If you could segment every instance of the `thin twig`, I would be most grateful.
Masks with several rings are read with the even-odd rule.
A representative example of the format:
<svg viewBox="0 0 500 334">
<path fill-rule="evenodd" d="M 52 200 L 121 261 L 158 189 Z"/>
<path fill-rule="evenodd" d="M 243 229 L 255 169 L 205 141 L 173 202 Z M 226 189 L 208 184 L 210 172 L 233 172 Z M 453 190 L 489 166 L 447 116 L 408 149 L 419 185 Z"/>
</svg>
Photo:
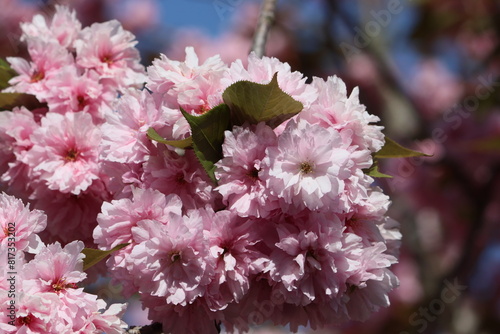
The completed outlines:
<svg viewBox="0 0 500 334">
<path fill-rule="evenodd" d="M 145 326 L 132 326 L 127 330 L 123 333 L 126 334 L 163 334 L 162 325 L 159 323 L 153 323 L 153 324 Z"/>
<path fill-rule="evenodd" d="M 270 29 L 274 21 L 275 17 L 275 12 L 277 0 L 264 0 L 255 33 L 251 50 L 260 58 L 264 55 L 265 51 L 265 47 Z"/>
<path fill-rule="evenodd" d="M 123 334 L 164 334 L 162 327 L 162 324 L 157 322 L 150 325 L 142 326 L 130 326 L 130 328 L 126 330 Z M 219 321 L 214 321 L 214 324 L 218 333 L 221 333 L 221 322 Z"/>
</svg>

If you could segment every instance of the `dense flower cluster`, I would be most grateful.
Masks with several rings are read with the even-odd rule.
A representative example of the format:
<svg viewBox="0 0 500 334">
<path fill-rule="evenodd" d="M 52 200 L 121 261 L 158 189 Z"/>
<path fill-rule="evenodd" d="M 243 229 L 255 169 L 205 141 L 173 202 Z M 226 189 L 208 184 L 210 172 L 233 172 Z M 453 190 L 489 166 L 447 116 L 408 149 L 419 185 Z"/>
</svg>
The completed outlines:
<svg viewBox="0 0 500 334">
<path fill-rule="evenodd" d="M 105 120 L 104 115 L 111 113 L 117 97 L 132 87 L 141 88 L 145 80 L 144 68 L 139 64 L 139 55 L 133 35 L 123 29 L 118 21 L 97 23 L 83 29 L 74 12 L 65 7 L 58 6 L 54 17 L 48 21 L 42 15 L 36 15 L 31 22 L 21 24 L 23 34 L 21 39 L 27 43 L 30 61 L 17 57 L 7 59 L 18 75 L 11 79 L 7 92 L 26 93 L 33 95 L 46 106 L 29 112 L 23 106 L 10 113 L 0 113 L 2 180 L 10 193 L 33 203 L 34 207 L 45 211 L 52 225 L 44 232 L 46 240 L 68 242 L 82 238 L 87 244 L 92 244 L 91 231 L 96 226 L 95 219 L 103 200 L 111 198 L 111 193 L 105 186 L 107 174 L 100 158 L 100 146 L 102 139 L 101 125 Z"/>
<path fill-rule="evenodd" d="M 106 302 L 94 295 L 85 292 L 78 285 L 87 277 L 83 270 L 83 242 L 74 240 L 63 248 L 59 243 L 45 245 L 36 234 L 44 230 L 48 222 L 44 213 L 38 210 L 31 210 L 18 199 L 1 192 L 0 197 L 0 226 L 3 230 L 0 234 L 0 303 L 2 310 L 0 314 L 0 328 L 2 333 L 75 333 L 98 334 L 104 332 L 110 334 L 120 334 L 127 326 L 120 318 L 125 310 L 125 304 L 113 304 L 106 310 Z"/>
<path fill-rule="evenodd" d="M 338 77 L 316 78 L 309 84 L 303 76 L 275 58 L 249 56 L 245 66 L 239 59 L 228 66 L 217 55 L 200 64 L 193 48 L 186 48 L 186 61 L 174 61 L 163 55 L 143 73 L 132 36 L 114 21 L 81 28 L 73 13 L 59 6 L 56 16 L 48 23 L 40 17 L 22 26 L 32 62 L 12 57 L 9 62 L 20 75 L 11 79 L 9 91 L 28 93 L 47 103 L 47 109 L 31 111 L 22 108 L 0 114 L 1 160 L 9 163 L 1 178 L 12 191 L 33 202 L 35 207 L 46 210 L 49 217 L 49 236 L 66 242 L 93 237 L 99 248 L 107 250 L 124 243 L 129 245 L 113 254 L 106 264 L 115 280 L 123 285 L 126 296 L 138 293 L 152 320 L 162 322 L 164 331 L 175 333 L 215 333 L 221 324 L 229 331 L 247 331 L 250 325 L 269 320 L 296 330 L 301 324 L 316 328 L 352 319 L 365 321 L 375 310 L 389 305 L 388 294 L 399 283 L 389 268 L 395 261 L 400 236 L 397 223 L 386 216 L 389 200 L 364 171 L 373 165 L 372 155 L 385 144 L 381 126 L 373 125 L 379 119 L 367 113 L 358 100 L 357 90 L 348 96 L 345 84 Z M 224 102 L 223 92 L 239 80 L 267 85 L 276 73 L 279 89 L 303 105 L 300 113 L 274 127 L 265 122 L 244 122 L 225 131 L 221 160 L 215 162 L 215 183 L 200 163 L 196 150 L 155 142 L 147 136 L 151 128 L 163 137 L 177 142 L 191 137 L 192 129 L 183 112 L 193 116 L 205 115 Z M 62 249 L 57 243 L 42 251 L 47 261 L 57 253 L 68 254 L 66 262 L 77 263 L 80 244 L 71 243 Z M 59 279 L 35 268 L 41 256 L 27 267 L 44 277 L 26 276 L 26 288 L 46 292 L 44 282 Z M 65 266 L 64 289 L 81 278 Z M 48 310 L 40 310 L 40 318 L 49 317 Z"/>
<path fill-rule="evenodd" d="M 372 124 L 377 118 L 368 114 L 358 102 L 357 92 L 348 97 L 344 83 L 335 77 L 306 84 L 302 75 L 275 59 L 250 56 L 246 68 L 239 61 L 227 66 L 216 55 L 200 65 L 193 49 L 188 48 L 185 62 L 174 61 L 162 56 L 148 68 L 148 90 L 123 98 L 103 126 L 105 139 L 104 158 L 128 167 L 123 175 L 121 197 L 104 203 L 93 237 L 101 248 L 110 249 L 122 243 L 130 243 L 127 247 L 113 255 L 108 265 L 116 280 L 122 283 L 129 295 L 138 292 L 152 319 L 163 322 L 164 330 L 175 332 L 217 332 L 214 323 L 222 323 L 229 330 L 247 330 L 250 324 L 268 320 L 296 329 L 301 324 L 315 328 L 349 319 L 363 320 L 380 307 L 388 305 L 387 295 L 398 283 L 389 268 L 394 262 L 399 236 L 396 223 L 385 216 L 390 201 L 379 189 L 371 187 L 373 179 L 362 171 L 372 165 L 372 154 L 383 146 L 381 127 Z M 235 126 L 226 132 L 222 148 L 223 158 L 215 164 L 216 185 L 211 182 L 191 151 L 152 142 L 145 134 L 152 127 L 166 138 L 179 140 L 190 136 L 190 127 L 180 108 L 193 115 L 201 115 L 223 102 L 222 92 L 233 83 L 243 80 L 267 84 L 277 71 L 279 87 L 304 105 L 303 112 L 274 129 L 264 123 Z M 268 304 L 273 306 L 259 319 L 252 317 L 257 308 Z"/>
</svg>

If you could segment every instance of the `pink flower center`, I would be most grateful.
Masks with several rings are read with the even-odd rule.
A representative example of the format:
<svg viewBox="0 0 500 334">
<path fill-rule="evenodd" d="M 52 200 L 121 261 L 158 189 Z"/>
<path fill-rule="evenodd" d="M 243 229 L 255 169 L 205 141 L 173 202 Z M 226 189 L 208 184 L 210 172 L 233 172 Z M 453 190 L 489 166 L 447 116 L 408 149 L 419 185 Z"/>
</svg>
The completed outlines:
<svg viewBox="0 0 500 334">
<path fill-rule="evenodd" d="M 76 149 L 72 148 L 67 151 L 65 156 L 64 159 L 69 162 L 70 161 L 75 161 L 78 157 L 79 153 Z"/>
<path fill-rule="evenodd" d="M 317 260 L 315 252 L 313 249 L 309 249 L 308 251 L 307 249 L 306 256 L 306 257 L 310 257 L 316 260 Z"/>
<path fill-rule="evenodd" d="M 26 315 L 28 316 L 22 317 L 18 317 L 16 323 L 17 321 L 16 325 L 19 326 L 29 325 L 31 323 L 32 319 L 32 315 L 30 314 Z"/>
<path fill-rule="evenodd" d="M 186 181 L 183 173 L 178 173 L 175 178 L 175 180 L 178 184 L 182 185 L 187 183 Z"/>
<path fill-rule="evenodd" d="M 83 109 L 87 104 L 87 102 L 84 96 L 79 95 L 77 98 L 78 103 L 78 107 L 81 109 Z"/>
<path fill-rule="evenodd" d="M 34 71 L 34 72 L 31 77 L 30 83 L 34 83 L 39 81 L 43 79 L 44 79 L 45 76 L 43 71 Z"/>
<path fill-rule="evenodd" d="M 220 255 L 221 258 L 225 257 L 226 254 L 230 253 L 231 249 L 234 247 L 233 242 L 229 241 L 224 241 L 218 246 L 223 250 L 221 254 Z"/>
<path fill-rule="evenodd" d="M 59 293 L 59 292 L 67 289 L 70 288 L 76 289 L 77 287 L 78 286 L 74 283 L 66 283 L 64 278 L 59 278 L 56 283 L 52 284 L 52 288 L 55 293 Z"/>
<path fill-rule="evenodd" d="M 174 263 L 180 260 L 181 259 L 181 255 L 179 251 L 173 251 L 169 254 L 171 261 L 171 263 Z"/>
<path fill-rule="evenodd" d="M 311 163 L 307 162 L 304 162 L 300 164 L 300 173 L 305 175 L 313 172 L 313 167 Z"/>
<path fill-rule="evenodd" d="M 355 285 L 347 283 L 346 286 L 347 284 L 347 293 L 349 294 L 353 294 L 351 293 L 355 292 L 358 287 Z"/>
<path fill-rule="evenodd" d="M 199 115 L 205 114 L 207 112 L 211 110 L 210 106 L 208 104 L 208 103 L 201 106 L 199 110 L 195 110 L 195 113 Z"/>
<path fill-rule="evenodd" d="M 259 178 L 259 171 L 258 169 L 254 167 L 254 168 L 247 173 L 247 175 L 250 179 L 254 180 L 258 180 Z"/>
<path fill-rule="evenodd" d="M 101 62 L 106 63 L 109 65 L 112 65 L 114 62 L 114 57 L 110 54 L 106 54 L 102 56 L 101 57 Z"/>
<path fill-rule="evenodd" d="M 345 224 L 346 226 L 352 228 L 350 229 L 355 229 L 359 227 L 360 226 L 360 222 L 355 218 L 350 218 L 352 219 L 348 219 Z"/>
</svg>

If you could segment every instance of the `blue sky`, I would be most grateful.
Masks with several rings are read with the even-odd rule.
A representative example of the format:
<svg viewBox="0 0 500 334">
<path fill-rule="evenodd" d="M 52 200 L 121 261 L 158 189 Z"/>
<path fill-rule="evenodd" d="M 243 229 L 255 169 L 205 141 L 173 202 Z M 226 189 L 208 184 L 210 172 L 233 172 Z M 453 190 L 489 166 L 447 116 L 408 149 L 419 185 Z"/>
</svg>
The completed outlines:
<svg viewBox="0 0 500 334">
<path fill-rule="evenodd" d="M 167 27 L 191 26 L 200 28 L 210 35 L 215 36 L 227 29 L 230 23 L 230 18 L 240 4 L 243 3 L 243 0 L 184 0 L 182 1 L 160 1 L 161 5 L 163 25 Z"/>
</svg>

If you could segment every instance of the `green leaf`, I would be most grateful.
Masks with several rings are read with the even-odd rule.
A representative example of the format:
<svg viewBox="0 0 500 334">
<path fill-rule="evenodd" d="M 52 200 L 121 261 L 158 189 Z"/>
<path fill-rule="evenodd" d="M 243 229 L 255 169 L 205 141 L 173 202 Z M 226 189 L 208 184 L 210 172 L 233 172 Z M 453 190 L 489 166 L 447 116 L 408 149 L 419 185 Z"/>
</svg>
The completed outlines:
<svg viewBox="0 0 500 334">
<path fill-rule="evenodd" d="M 211 180 L 216 184 L 217 184 L 217 180 L 215 176 L 215 170 L 216 168 L 214 162 L 206 158 L 205 153 L 202 151 L 194 144 L 193 146 L 195 154 L 199 161 L 202 166 Z"/>
<path fill-rule="evenodd" d="M 0 60 L 0 90 L 5 89 L 3 88 L 9 87 L 8 81 L 13 77 L 17 75 L 16 73 L 5 60 L 1 59 Z"/>
<path fill-rule="evenodd" d="M 129 243 L 123 243 L 125 244 L 120 244 L 115 247 L 112 249 L 107 251 L 99 250 L 100 249 L 85 248 L 81 251 L 85 256 L 83 263 L 83 269 L 84 271 L 91 267 L 99 262 L 104 259 L 112 253 L 121 249 L 129 245 Z"/>
<path fill-rule="evenodd" d="M 392 178 L 392 176 L 384 173 L 381 173 L 378 168 L 378 160 L 374 159 L 373 165 L 370 168 L 363 170 L 364 173 L 372 177 L 381 178 Z"/>
<path fill-rule="evenodd" d="M 0 67 L 10 67 L 8 63 L 4 59 L 0 58 Z"/>
<path fill-rule="evenodd" d="M 3 109 L 9 109 L 7 108 L 15 104 L 16 100 L 23 94 L 19 93 L 0 93 L 0 108 Z"/>
<path fill-rule="evenodd" d="M 194 116 L 181 109 L 182 114 L 186 119 L 191 127 L 193 146 L 197 157 L 211 179 L 216 183 L 214 172 L 215 168 L 214 163 L 222 158 L 222 145 L 224 141 L 224 131 L 230 129 L 231 125 L 230 120 L 230 111 L 227 105 L 223 104 L 215 107 L 206 113 L 200 116 Z"/>
<path fill-rule="evenodd" d="M 184 149 L 189 147 L 193 145 L 192 137 L 190 137 L 180 140 L 167 140 L 165 139 L 157 133 L 155 129 L 151 128 L 149 128 L 147 132 L 147 134 L 148 138 L 157 142 L 175 147 Z"/>
<path fill-rule="evenodd" d="M 281 89 L 278 84 L 276 72 L 269 84 L 260 84 L 248 81 L 240 81 L 233 84 L 226 89 L 222 96 L 224 101 L 229 107 L 231 111 L 231 120 L 234 125 L 241 125 L 247 122 L 251 124 L 256 124 L 263 121 L 268 125 L 274 128 L 286 120 L 292 117 L 301 111 L 303 107 L 302 103 L 295 100 Z"/>
<path fill-rule="evenodd" d="M 43 106 L 36 98 L 34 95 L 27 94 L 23 93 L 0 93 L 0 110 L 11 110 L 15 107 L 23 106 L 31 110 Z"/>
<path fill-rule="evenodd" d="M 399 158 L 408 157 L 427 156 L 431 156 L 424 153 L 405 148 L 397 143 L 391 139 L 385 136 L 385 145 L 379 151 L 375 153 L 374 158 Z"/>
</svg>

